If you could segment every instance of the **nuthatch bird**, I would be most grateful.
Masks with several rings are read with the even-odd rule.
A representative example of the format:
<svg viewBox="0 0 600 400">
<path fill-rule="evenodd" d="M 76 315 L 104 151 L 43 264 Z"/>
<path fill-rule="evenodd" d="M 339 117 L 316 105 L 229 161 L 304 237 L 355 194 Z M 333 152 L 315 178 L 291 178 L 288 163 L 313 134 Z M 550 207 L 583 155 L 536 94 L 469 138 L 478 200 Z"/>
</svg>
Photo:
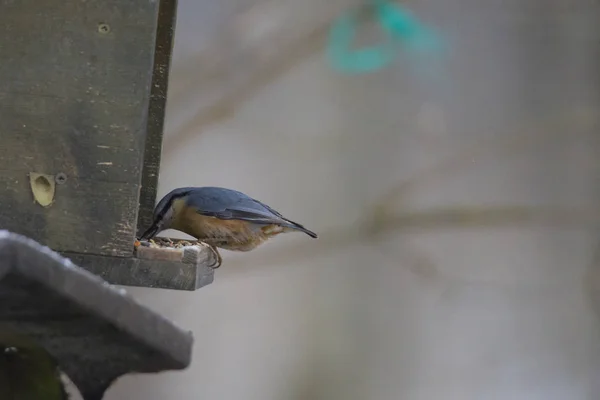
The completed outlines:
<svg viewBox="0 0 600 400">
<path fill-rule="evenodd" d="M 174 229 L 185 233 L 208 245 L 215 254 L 218 260 L 216 268 L 221 265 L 222 260 L 217 248 L 235 251 L 251 251 L 272 237 L 284 232 L 301 231 L 315 239 L 318 235 L 303 226 L 284 217 L 280 213 L 263 203 L 235 190 L 217 187 L 186 187 L 173 190 L 161 199 L 154 211 L 154 219 L 152 225 L 141 235 L 140 239 L 149 240 L 162 231 L 168 229 Z"/>
</svg>

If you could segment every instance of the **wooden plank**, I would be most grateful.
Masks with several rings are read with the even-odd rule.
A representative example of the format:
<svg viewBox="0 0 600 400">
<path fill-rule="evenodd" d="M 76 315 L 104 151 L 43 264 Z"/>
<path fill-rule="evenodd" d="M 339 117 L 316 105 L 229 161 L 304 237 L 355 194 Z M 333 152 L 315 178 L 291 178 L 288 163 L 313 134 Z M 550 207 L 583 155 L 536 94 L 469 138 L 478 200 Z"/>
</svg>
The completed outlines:
<svg viewBox="0 0 600 400">
<path fill-rule="evenodd" d="M 13 186 L 11 190 L 0 193 L 0 204 L 11 204 L 0 211 L 0 226 L 23 233 L 55 249 L 111 255 L 130 255 L 137 222 L 137 207 L 155 41 L 158 2 L 137 0 L 50 0 L 41 2 L 36 0 L 0 0 L 0 79 L 3 83 L 0 88 L 0 181 Z M 32 206 L 30 190 L 23 184 L 29 171 L 52 175 L 63 172 L 67 177 L 67 184 L 58 187 L 56 203 L 47 209 Z"/>
<path fill-rule="evenodd" d="M 83 178 L 68 178 L 64 184 L 57 185 L 53 204 L 45 208 L 34 202 L 28 178 L 25 171 L 13 177 L 14 171 L 0 171 L 0 185 L 3 189 L 0 193 L 2 208 L 0 212 L 0 227 L 27 236 L 48 246 L 57 251 L 71 251 L 76 248 L 81 252 L 86 252 L 119 256 L 131 255 L 133 251 L 134 221 L 131 216 L 135 216 L 137 208 L 137 197 L 139 186 L 131 183 L 100 181 Z"/>
<path fill-rule="evenodd" d="M 153 218 L 153 210 L 155 205 L 162 148 L 164 121 L 165 116 L 171 58 L 176 19 L 177 0 L 162 0 L 160 4 L 154 62 L 153 80 L 152 81 L 148 120 L 144 153 L 144 157 L 138 215 L 138 235 L 141 235 L 146 228 L 151 225 Z"/>
<path fill-rule="evenodd" d="M 27 94 L 4 92 L 0 89 L 0 131 L 3 141 L 0 151 L 0 170 L 20 172 L 25 171 L 44 171 L 50 174 L 62 172 L 69 177 L 78 177 L 108 181 L 136 183 L 140 175 L 140 139 L 144 134 L 138 129 L 133 133 L 129 126 L 118 122 L 120 118 L 136 119 L 135 111 L 130 109 L 123 110 L 119 103 L 106 99 L 97 101 L 90 98 L 74 105 L 72 99 L 48 95 Z M 114 115 L 114 120 L 108 117 Z M 139 100 L 134 100 L 140 105 Z"/>
<path fill-rule="evenodd" d="M 63 253 L 64 256 L 69 258 L 77 265 L 101 277 L 109 283 L 119 285 L 193 291 L 214 282 L 214 270 L 208 266 L 214 263 L 211 251 L 205 251 L 195 264 L 176 261 L 166 261 L 143 259 L 132 257 L 110 257 L 87 254 Z"/>
</svg>

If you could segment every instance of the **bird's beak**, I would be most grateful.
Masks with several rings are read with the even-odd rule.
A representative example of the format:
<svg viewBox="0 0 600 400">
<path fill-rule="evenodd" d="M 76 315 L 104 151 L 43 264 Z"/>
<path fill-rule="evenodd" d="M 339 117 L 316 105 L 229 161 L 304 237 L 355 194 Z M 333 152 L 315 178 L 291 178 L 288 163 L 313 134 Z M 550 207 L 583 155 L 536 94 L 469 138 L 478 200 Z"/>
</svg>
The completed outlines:
<svg viewBox="0 0 600 400">
<path fill-rule="evenodd" d="M 140 239 L 143 240 L 148 240 L 152 238 L 159 232 L 160 228 L 157 223 L 153 223 L 141 236 Z"/>
</svg>

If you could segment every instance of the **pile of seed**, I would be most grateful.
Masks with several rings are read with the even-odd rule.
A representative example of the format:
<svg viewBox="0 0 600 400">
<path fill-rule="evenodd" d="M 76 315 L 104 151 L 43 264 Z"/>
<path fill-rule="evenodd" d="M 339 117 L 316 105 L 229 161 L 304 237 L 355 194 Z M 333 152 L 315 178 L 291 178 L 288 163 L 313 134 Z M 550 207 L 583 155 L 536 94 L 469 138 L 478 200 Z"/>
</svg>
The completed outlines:
<svg viewBox="0 0 600 400">
<path fill-rule="evenodd" d="M 137 247 L 141 246 L 155 248 L 173 248 L 177 249 L 189 246 L 196 246 L 201 245 L 201 242 L 196 241 L 178 240 L 174 241 L 164 238 L 156 237 L 158 238 L 151 239 L 147 241 L 145 240 L 136 240 L 133 247 Z"/>
</svg>

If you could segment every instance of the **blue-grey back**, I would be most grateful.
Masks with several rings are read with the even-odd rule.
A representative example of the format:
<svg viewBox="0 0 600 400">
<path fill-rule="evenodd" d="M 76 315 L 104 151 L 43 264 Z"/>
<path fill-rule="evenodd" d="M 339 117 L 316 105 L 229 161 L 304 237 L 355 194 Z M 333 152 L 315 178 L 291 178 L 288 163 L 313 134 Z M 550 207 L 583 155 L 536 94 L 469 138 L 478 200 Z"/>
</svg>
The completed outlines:
<svg viewBox="0 0 600 400">
<path fill-rule="evenodd" d="M 282 219 L 281 214 L 259 201 L 250 197 L 242 192 L 230 189 L 218 187 L 203 187 L 199 188 L 182 188 L 182 190 L 187 189 L 187 193 L 186 204 L 194 207 L 200 211 L 207 213 L 221 213 L 226 210 L 244 212 L 275 219 Z"/>
</svg>

